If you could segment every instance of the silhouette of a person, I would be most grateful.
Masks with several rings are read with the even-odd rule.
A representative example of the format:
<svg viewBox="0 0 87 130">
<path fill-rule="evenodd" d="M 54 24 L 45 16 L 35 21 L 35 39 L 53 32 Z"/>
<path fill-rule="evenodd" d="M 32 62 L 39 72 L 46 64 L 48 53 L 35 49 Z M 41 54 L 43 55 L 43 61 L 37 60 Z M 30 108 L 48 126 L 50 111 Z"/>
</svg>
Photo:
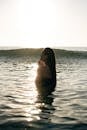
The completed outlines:
<svg viewBox="0 0 87 130">
<path fill-rule="evenodd" d="M 38 62 L 37 76 L 35 81 L 37 88 L 37 89 L 39 93 L 39 94 L 44 95 L 44 94 L 47 95 L 51 93 L 54 89 L 56 85 L 56 67 L 55 56 L 54 51 L 50 48 L 45 48 L 42 52 L 40 60 Z"/>
</svg>

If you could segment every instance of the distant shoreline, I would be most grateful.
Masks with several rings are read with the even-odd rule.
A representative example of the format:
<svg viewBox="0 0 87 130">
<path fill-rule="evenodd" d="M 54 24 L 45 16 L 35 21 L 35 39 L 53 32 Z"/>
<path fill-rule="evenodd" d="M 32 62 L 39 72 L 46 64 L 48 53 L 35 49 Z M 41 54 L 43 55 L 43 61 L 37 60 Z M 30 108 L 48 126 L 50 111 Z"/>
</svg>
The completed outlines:
<svg viewBox="0 0 87 130">
<path fill-rule="evenodd" d="M 34 57 L 39 57 L 43 49 L 44 48 L 12 48 L 6 49 L 7 48 L 0 50 L 0 58 L 1 56 L 10 57 L 17 57 L 15 58 L 22 57 L 27 57 L 25 58 Z M 71 47 L 71 50 L 67 48 L 60 48 L 56 49 L 58 48 L 54 49 L 52 48 L 54 51 L 57 58 L 61 58 L 59 57 L 64 58 L 64 57 L 68 58 L 72 58 L 70 57 L 75 58 L 86 58 L 87 60 L 87 48 L 83 48 L 79 49 L 81 48 L 75 48 L 73 51 Z"/>
<path fill-rule="evenodd" d="M 50 48 L 55 49 L 66 50 L 75 51 L 87 51 L 87 47 L 52 47 Z M 43 49 L 43 47 L 41 48 L 33 48 L 23 47 L 19 47 L 13 46 L 15 47 L 10 46 L 6 46 L 5 48 L 5 46 L 1 46 L 0 49 L 1 50 L 12 50 L 25 49 L 30 49 L 34 50 Z"/>
</svg>

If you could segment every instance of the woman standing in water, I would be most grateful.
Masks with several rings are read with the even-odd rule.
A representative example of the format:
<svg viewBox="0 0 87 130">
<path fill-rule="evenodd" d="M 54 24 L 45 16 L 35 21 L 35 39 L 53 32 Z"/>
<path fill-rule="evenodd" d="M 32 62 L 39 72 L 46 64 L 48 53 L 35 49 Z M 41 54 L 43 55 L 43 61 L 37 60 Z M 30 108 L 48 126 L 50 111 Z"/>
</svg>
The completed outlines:
<svg viewBox="0 0 87 130">
<path fill-rule="evenodd" d="M 40 94 L 45 94 L 49 93 L 48 94 L 52 92 L 54 89 L 56 85 L 56 66 L 55 59 L 55 55 L 52 49 L 48 48 L 45 48 L 42 52 L 40 60 L 38 62 L 37 76 L 35 82 L 38 90 Z"/>
</svg>

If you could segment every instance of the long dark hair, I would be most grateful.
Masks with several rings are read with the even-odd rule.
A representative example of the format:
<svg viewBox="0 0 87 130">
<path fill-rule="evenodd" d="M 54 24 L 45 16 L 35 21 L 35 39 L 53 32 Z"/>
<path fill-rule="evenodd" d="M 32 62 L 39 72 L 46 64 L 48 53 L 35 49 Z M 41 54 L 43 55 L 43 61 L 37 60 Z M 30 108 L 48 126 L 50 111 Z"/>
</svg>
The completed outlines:
<svg viewBox="0 0 87 130">
<path fill-rule="evenodd" d="M 43 60 L 46 64 L 47 65 L 49 66 L 52 77 L 52 81 L 54 84 L 55 86 L 56 84 L 56 64 L 54 51 L 50 48 L 45 48 L 42 52 L 42 54 L 40 60 Z"/>
</svg>

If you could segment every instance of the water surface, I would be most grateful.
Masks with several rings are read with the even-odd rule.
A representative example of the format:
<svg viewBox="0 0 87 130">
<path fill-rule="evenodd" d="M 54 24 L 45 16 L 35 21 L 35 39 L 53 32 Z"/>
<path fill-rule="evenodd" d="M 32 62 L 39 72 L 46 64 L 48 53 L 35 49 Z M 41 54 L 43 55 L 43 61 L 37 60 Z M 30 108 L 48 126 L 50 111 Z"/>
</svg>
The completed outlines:
<svg viewBox="0 0 87 130">
<path fill-rule="evenodd" d="M 18 52 L 16 56 L 10 56 L 10 51 L 8 56 L 5 51 L 5 55 L 1 54 L 0 59 L 0 130 L 15 130 L 13 129 L 20 130 L 26 130 L 30 129 L 34 130 L 38 129 L 42 130 L 46 129 L 47 130 L 51 129 L 52 130 L 87 130 L 87 64 L 86 53 L 85 56 L 81 53 L 81 55 L 75 56 L 77 54 L 72 54 L 70 58 L 66 56 L 64 51 L 64 57 L 63 55 L 59 57 L 59 54 L 56 54 L 56 60 L 57 80 L 57 84 L 55 89 L 51 94 L 46 97 L 39 96 L 35 84 L 35 79 L 37 67 L 37 61 L 39 58 L 39 56 L 32 55 L 28 56 L 19 56 Z"/>
</svg>

